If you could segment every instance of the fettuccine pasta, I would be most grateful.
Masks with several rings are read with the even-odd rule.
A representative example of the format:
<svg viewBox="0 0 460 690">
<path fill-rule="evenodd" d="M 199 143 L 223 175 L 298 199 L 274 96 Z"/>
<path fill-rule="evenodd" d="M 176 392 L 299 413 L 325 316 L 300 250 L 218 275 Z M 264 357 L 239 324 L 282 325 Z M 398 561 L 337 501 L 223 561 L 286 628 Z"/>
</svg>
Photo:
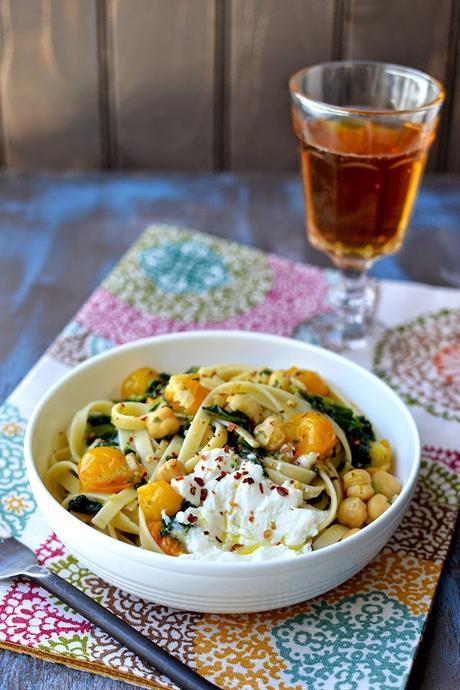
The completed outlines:
<svg viewBox="0 0 460 690">
<path fill-rule="evenodd" d="M 183 558 L 242 561 L 292 557 L 348 538 L 381 515 L 401 491 L 400 481 L 391 473 L 392 453 L 387 440 L 377 440 L 371 423 L 340 396 L 318 373 L 295 367 L 277 371 L 232 364 L 196 367 L 184 373 L 170 375 L 145 366 L 134 371 L 122 382 L 120 400 L 95 400 L 76 412 L 66 432 L 60 435 L 50 459 L 45 482 L 50 492 L 68 510 L 94 528 L 114 538 L 156 552 Z"/>
</svg>

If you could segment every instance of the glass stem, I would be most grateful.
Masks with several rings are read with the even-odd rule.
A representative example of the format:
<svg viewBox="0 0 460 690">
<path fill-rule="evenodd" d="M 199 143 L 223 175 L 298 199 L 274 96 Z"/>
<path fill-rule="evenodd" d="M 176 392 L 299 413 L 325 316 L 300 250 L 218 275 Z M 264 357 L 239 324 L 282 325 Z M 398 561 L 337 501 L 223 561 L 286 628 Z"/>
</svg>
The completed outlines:
<svg viewBox="0 0 460 690">
<path fill-rule="evenodd" d="M 377 290 L 376 281 L 370 278 L 366 273 L 367 265 L 363 263 L 363 265 L 340 267 L 340 281 L 331 299 L 337 311 L 344 341 L 351 347 L 359 347 L 364 340 L 373 320 L 377 305 Z"/>
</svg>

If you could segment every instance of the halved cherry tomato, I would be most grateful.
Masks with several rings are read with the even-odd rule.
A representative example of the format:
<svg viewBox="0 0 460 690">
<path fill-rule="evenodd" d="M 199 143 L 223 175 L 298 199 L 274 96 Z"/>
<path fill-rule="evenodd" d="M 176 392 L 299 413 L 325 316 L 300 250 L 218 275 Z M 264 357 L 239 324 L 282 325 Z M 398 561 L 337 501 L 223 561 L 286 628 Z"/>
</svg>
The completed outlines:
<svg viewBox="0 0 460 690">
<path fill-rule="evenodd" d="M 161 521 L 163 510 L 169 516 L 175 515 L 180 510 L 183 500 L 182 496 L 172 488 L 170 484 L 162 479 L 139 487 L 137 491 L 139 503 L 141 509 L 147 522 L 152 521 Z"/>
<path fill-rule="evenodd" d="M 311 452 L 317 452 L 322 459 L 328 456 L 334 447 L 337 440 L 333 426 L 327 417 L 316 411 L 310 411 L 296 415 L 290 418 L 285 425 L 285 429 L 288 440 L 295 442 L 295 453 L 296 457 Z"/>
<path fill-rule="evenodd" d="M 78 474 L 80 482 L 80 492 L 116 493 L 138 482 L 146 472 L 140 465 L 133 469 L 128 466 L 125 456 L 119 449 L 109 446 L 100 446 L 89 450 L 83 455 L 78 465 Z"/>
<path fill-rule="evenodd" d="M 330 389 L 318 373 L 310 370 L 304 370 L 296 367 L 292 367 L 286 372 L 291 376 L 297 378 L 305 387 L 310 394 L 325 396 L 330 396 Z"/>
<path fill-rule="evenodd" d="M 164 395 L 167 401 L 174 411 L 181 411 L 187 414 L 195 414 L 210 391 L 200 383 L 200 377 L 196 374 L 178 374 L 171 377 L 166 387 Z"/>
<path fill-rule="evenodd" d="M 165 554 L 172 556 L 178 556 L 187 552 L 186 550 L 180 541 L 169 535 L 161 536 L 160 532 L 162 524 L 161 520 L 159 521 L 153 521 L 148 524 L 149 531 L 157 544 Z"/>
<path fill-rule="evenodd" d="M 155 369 L 147 367 L 142 367 L 130 373 L 123 381 L 121 389 L 121 395 L 123 399 L 125 399 L 131 396 L 140 396 L 145 394 L 149 382 L 157 377 L 158 373 Z"/>
</svg>

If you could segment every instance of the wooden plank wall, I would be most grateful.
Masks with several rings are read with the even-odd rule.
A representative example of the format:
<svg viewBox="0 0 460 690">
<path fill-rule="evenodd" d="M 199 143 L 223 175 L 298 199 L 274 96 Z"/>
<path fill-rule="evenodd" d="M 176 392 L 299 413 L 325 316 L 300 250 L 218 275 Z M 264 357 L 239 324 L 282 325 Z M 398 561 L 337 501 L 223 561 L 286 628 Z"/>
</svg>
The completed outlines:
<svg viewBox="0 0 460 690">
<path fill-rule="evenodd" d="M 447 84 L 448 93 L 440 132 L 431 160 L 432 169 L 460 172 L 460 0 L 0 0 L 0 165 L 17 168 L 81 168 L 208 170 L 296 170 L 297 162 L 296 145 L 291 131 L 287 79 L 295 70 L 307 64 L 331 59 L 366 58 L 399 62 L 430 72 Z"/>
</svg>

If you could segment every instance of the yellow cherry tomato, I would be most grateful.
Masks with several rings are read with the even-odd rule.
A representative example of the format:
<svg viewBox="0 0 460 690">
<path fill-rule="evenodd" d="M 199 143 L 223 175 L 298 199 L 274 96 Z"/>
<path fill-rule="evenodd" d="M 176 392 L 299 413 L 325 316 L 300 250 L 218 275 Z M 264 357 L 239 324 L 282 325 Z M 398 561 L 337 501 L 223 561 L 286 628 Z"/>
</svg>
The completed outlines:
<svg viewBox="0 0 460 690">
<path fill-rule="evenodd" d="M 173 516 L 180 510 L 183 500 L 181 496 L 173 489 L 169 483 L 163 480 L 159 480 L 142 486 L 137 489 L 139 504 L 147 523 L 153 521 L 162 521 L 162 510 L 169 516 Z"/>
<path fill-rule="evenodd" d="M 329 388 L 320 375 L 313 371 L 300 369 L 292 367 L 286 372 L 291 376 L 297 378 L 305 387 L 309 393 L 314 395 L 329 396 L 331 392 Z"/>
<path fill-rule="evenodd" d="M 146 472 L 140 465 L 133 469 L 128 466 L 125 456 L 119 449 L 109 446 L 100 446 L 87 451 L 81 459 L 78 465 L 78 473 L 81 492 L 116 493 L 138 482 Z"/>
<path fill-rule="evenodd" d="M 178 556 L 187 552 L 180 541 L 169 535 L 161 536 L 160 532 L 162 524 L 162 521 L 153 521 L 148 524 L 148 528 L 154 540 L 164 553 L 171 556 Z"/>
<path fill-rule="evenodd" d="M 154 379 L 158 376 L 158 372 L 154 369 L 147 367 L 142 367 L 130 373 L 123 381 L 121 389 L 121 397 L 125 399 L 131 396 L 139 396 L 144 395 L 150 381 Z"/>
<path fill-rule="evenodd" d="M 293 441 L 295 445 L 295 453 L 296 457 L 311 452 L 315 452 L 319 454 L 320 459 L 327 457 L 334 447 L 336 442 L 336 437 L 334 429 L 330 421 L 325 416 L 318 412 L 314 411 L 295 415 L 286 422 L 285 429 L 288 440 Z"/>
<path fill-rule="evenodd" d="M 196 374 L 178 374 L 171 377 L 166 387 L 164 395 L 171 408 L 175 411 L 180 411 L 189 414 L 195 414 L 210 391 L 200 383 L 200 377 Z"/>
</svg>

